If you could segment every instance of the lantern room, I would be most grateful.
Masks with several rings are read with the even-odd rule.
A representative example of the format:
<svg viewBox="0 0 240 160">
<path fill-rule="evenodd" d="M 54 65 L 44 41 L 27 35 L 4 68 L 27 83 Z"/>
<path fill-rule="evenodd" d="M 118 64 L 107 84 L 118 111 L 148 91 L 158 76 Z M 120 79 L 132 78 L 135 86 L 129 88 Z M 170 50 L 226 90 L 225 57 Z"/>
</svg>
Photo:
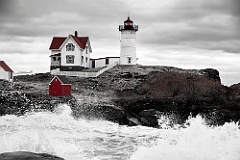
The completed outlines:
<svg viewBox="0 0 240 160">
<path fill-rule="evenodd" d="M 119 25 L 119 31 L 127 30 L 131 30 L 138 31 L 138 25 L 134 25 L 133 22 L 130 18 L 129 16 L 128 19 L 124 21 L 124 25 Z"/>
</svg>

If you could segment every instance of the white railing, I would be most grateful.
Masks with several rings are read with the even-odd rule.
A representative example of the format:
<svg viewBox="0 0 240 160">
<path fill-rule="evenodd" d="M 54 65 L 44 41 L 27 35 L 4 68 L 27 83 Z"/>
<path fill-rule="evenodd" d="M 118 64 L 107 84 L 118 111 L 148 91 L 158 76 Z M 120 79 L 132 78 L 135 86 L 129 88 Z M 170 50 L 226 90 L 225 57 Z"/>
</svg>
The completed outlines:
<svg viewBox="0 0 240 160">
<path fill-rule="evenodd" d="M 102 69 L 97 72 L 96 77 L 98 76 L 107 70 L 111 69 L 112 68 L 117 65 L 118 65 L 118 62 L 116 62 L 112 64 L 107 66 L 106 67 Z"/>
<path fill-rule="evenodd" d="M 119 62 L 116 62 L 112 64 L 107 66 L 100 70 L 95 72 L 86 71 L 82 72 L 84 71 L 60 71 L 60 69 L 57 69 L 51 70 L 51 74 L 54 75 L 63 75 L 70 76 L 85 77 L 96 77 L 105 72 L 105 71 L 110 69 L 119 64 L 117 63 Z"/>
</svg>

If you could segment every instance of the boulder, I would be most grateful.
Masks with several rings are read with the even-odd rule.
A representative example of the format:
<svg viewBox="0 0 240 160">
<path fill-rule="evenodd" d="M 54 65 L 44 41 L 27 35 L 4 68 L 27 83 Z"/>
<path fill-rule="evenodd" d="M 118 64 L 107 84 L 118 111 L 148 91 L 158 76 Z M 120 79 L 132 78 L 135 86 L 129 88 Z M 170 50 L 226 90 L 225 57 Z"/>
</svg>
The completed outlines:
<svg viewBox="0 0 240 160">
<path fill-rule="evenodd" d="M 140 120 L 142 125 L 144 126 L 153 127 L 157 128 L 158 126 L 158 119 L 155 117 L 141 117 Z"/>
<path fill-rule="evenodd" d="M 139 113 L 140 116 L 147 117 L 156 117 L 162 114 L 161 113 L 161 112 L 158 111 L 154 109 L 146 109 L 148 110 L 144 110 Z"/>
<path fill-rule="evenodd" d="M 137 119 L 139 118 L 129 117 L 128 118 L 128 125 L 130 126 L 134 126 L 141 125 L 141 122 Z"/>
<path fill-rule="evenodd" d="M 88 106 L 76 106 L 72 108 L 73 112 L 73 115 L 78 118 L 79 117 L 84 117 L 90 119 L 103 119 L 111 121 L 117 123 L 122 124 L 126 124 L 128 123 L 127 116 L 125 111 L 122 107 L 111 105 L 90 105 Z"/>
<path fill-rule="evenodd" d="M 219 71 L 215 69 L 209 68 L 205 68 L 207 69 L 203 69 L 199 71 L 204 73 L 202 74 L 205 74 L 208 78 L 221 82 L 220 76 L 219 75 Z"/>
<path fill-rule="evenodd" d="M 64 159 L 50 154 L 44 153 L 36 153 L 24 151 L 17 151 L 15 152 L 7 152 L 0 154 L 0 159 L 3 160 L 64 160 Z"/>
<path fill-rule="evenodd" d="M 133 73 L 129 72 L 123 72 L 125 73 L 121 73 L 121 78 L 130 79 L 134 77 Z"/>
<path fill-rule="evenodd" d="M 141 117 L 140 120 L 142 124 L 142 125 L 152 127 L 158 127 L 158 115 L 160 115 L 160 112 L 155 110 L 156 109 L 147 109 L 149 110 L 144 110 L 139 113 L 140 117 Z"/>
</svg>

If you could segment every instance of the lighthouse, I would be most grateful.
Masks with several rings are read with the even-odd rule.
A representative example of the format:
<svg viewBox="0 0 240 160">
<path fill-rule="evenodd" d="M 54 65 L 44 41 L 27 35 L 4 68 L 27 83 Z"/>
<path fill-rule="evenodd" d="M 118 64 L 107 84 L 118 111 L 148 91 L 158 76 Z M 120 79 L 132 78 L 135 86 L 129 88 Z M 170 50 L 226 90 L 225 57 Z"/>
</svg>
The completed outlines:
<svg viewBox="0 0 240 160">
<path fill-rule="evenodd" d="M 138 30 L 138 25 L 134 25 L 132 19 L 131 21 L 129 16 L 128 18 L 125 22 L 124 20 L 124 25 L 119 25 L 119 31 L 121 32 L 120 45 L 121 43 L 120 60 L 120 65 L 136 65 L 137 61 L 136 54 L 136 33 Z"/>
</svg>

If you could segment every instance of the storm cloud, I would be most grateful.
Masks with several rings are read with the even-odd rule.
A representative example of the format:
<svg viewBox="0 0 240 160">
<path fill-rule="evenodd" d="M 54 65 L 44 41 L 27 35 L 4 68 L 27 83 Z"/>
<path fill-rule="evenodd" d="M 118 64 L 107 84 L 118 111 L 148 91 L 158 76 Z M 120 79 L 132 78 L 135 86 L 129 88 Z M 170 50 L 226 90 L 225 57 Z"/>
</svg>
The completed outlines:
<svg viewBox="0 0 240 160">
<path fill-rule="evenodd" d="M 129 15 L 134 22 L 139 25 L 139 31 L 137 34 L 137 40 L 139 63 L 172 65 L 176 66 L 180 65 L 180 60 L 187 59 L 193 60 L 205 51 L 208 57 L 226 56 L 229 54 L 231 58 L 234 55 L 238 57 L 240 52 L 240 0 L 200 0 L 196 1 L 188 0 L 152 0 L 148 1 L 144 0 L 80 0 L 43 0 L 39 1 L 27 0 L 0 0 L 0 59 L 6 58 L 15 68 L 15 70 L 21 70 L 22 64 L 11 60 L 11 55 L 25 55 L 32 58 L 36 55 L 46 58 L 42 64 L 42 71 L 48 71 L 49 65 L 49 47 L 53 36 L 66 36 L 73 33 L 77 30 L 80 36 L 89 36 L 90 38 L 93 50 L 93 57 L 106 56 L 118 56 L 120 52 L 118 27 Z M 162 58 L 168 59 L 166 55 L 175 55 L 175 60 L 167 61 Z M 32 71 L 35 65 L 28 64 Z M 222 62 L 218 58 L 219 69 Z M 142 61 L 141 58 L 145 60 L 147 56 L 149 61 Z M 218 70 L 218 65 L 210 66 L 205 67 L 216 67 Z M 178 57 L 175 53 L 177 53 L 183 56 Z M 212 59 L 213 63 L 215 64 L 215 59 Z M 41 68 L 39 65 L 36 70 Z M 33 62 L 29 59 L 29 63 Z"/>
</svg>

